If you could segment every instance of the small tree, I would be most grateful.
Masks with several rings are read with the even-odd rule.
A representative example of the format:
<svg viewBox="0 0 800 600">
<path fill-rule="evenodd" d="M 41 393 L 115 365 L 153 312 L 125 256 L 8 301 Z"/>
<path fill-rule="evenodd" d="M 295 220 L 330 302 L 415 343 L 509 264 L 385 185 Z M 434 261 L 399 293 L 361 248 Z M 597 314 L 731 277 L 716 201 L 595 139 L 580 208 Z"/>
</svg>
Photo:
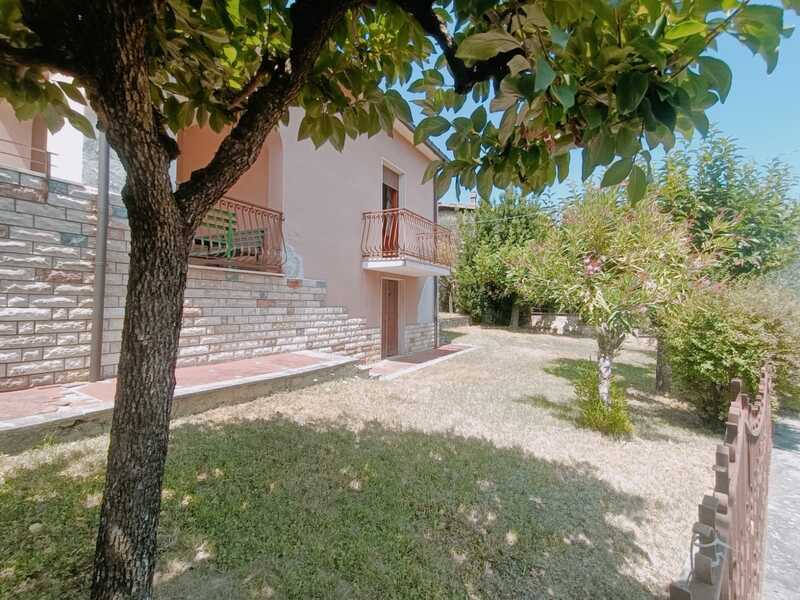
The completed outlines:
<svg viewBox="0 0 800 600">
<path fill-rule="evenodd" d="M 513 274 L 518 292 L 531 303 L 552 302 L 562 309 L 575 312 L 589 325 L 595 327 L 598 350 L 598 392 L 605 405 L 609 406 L 613 362 L 626 336 L 647 323 L 648 314 L 653 310 L 672 305 L 689 285 L 693 272 L 701 263 L 693 258 L 685 227 L 677 226 L 649 200 L 633 205 L 621 201 L 616 187 L 604 191 L 589 187 L 582 196 L 569 202 L 558 225 L 553 227 L 542 243 L 530 245 L 514 257 Z"/>
<path fill-rule="evenodd" d="M 507 266 L 510 255 L 533 240 L 540 239 L 550 222 L 550 217 L 538 202 L 515 193 L 505 193 L 497 203 L 481 200 L 472 220 L 462 223 L 461 231 L 463 242 L 462 249 L 454 275 L 458 292 L 459 306 L 474 318 L 486 322 L 505 321 L 512 327 L 519 326 L 520 300 Z"/>
</svg>

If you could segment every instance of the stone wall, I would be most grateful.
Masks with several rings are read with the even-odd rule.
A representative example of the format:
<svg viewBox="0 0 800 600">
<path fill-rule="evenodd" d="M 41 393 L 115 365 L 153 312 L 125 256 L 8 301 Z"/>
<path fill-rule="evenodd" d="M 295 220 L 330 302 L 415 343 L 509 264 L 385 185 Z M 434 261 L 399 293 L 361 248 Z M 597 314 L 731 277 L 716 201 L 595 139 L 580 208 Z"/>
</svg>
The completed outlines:
<svg viewBox="0 0 800 600">
<path fill-rule="evenodd" d="M 571 314 L 539 313 L 531 313 L 531 317 L 530 324 L 525 327 L 539 333 L 546 333 L 556 335 L 570 335 L 584 337 L 592 337 L 594 332 L 593 328 L 584 324 L 577 315 Z"/>
<path fill-rule="evenodd" d="M 97 194 L 95 189 L 0 168 L 0 391 L 84 380 L 89 378 Z M 380 329 L 366 326 L 365 319 L 351 318 L 342 306 L 325 306 L 326 284 L 322 281 L 289 278 L 254 272 L 192 266 L 189 271 L 178 364 L 184 366 L 246 358 L 263 354 L 308 349 L 346 354 L 370 363 L 380 358 Z M 126 211 L 118 195 L 110 196 L 102 365 L 104 377 L 114 376 L 119 357 L 127 280 L 130 237 Z"/>
<path fill-rule="evenodd" d="M 431 323 L 419 323 L 405 326 L 404 331 L 404 349 L 405 353 L 412 353 L 433 348 L 435 339 L 435 325 L 432 321 Z"/>
<path fill-rule="evenodd" d="M 94 269 L 95 193 L 91 189 L 0 168 L 0 313 L 0 391 L 87 379 L 89 364 Z"/>
</svg>

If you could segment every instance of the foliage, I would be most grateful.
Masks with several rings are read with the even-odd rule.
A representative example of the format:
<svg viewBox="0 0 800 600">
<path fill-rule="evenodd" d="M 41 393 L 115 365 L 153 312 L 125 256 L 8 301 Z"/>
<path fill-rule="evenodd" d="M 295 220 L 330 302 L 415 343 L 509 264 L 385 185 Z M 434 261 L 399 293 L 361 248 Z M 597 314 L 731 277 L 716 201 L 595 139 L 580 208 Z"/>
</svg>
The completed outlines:
<svg viewBox="0 0 800 600">
<path fill-rule="evenodd" d="M 619 437 L 631 434 L 633 430 L 633 426 L 630 420 L 625 399 L 625 391 L 623 387 L 612 380 L 610 388 L 610 405 L 605 405 L 598 391 L 599 383 L 599 375 L 596 369 L 584 368 L 576 384 L 575 389 L 578 407 L 580 411 L 579 423 L 584 426 L 610 436 Z"/>
<path fill-rule="evenodd" d="M 695 130 L 704 134 L 710 129 L 706 111 L 729 95 L 732 73 L 722 60 L 705 52 L 720 34 L 727 32 L 766 60 L 768 73 L 775 67 L 781 37 L 792 33 L 784 28 L 781 7 L 750 4 L 749 0 L 674 3 L 652 0 L 527 3 L 463 0 L 454 4 L 457 19 L 455 55 L 482 69 L 488 60 L 504 66 L 504 74 L 497 76 L 494 91 L 487 81 L 477 84 L 471 93 L 480 105 L 468 116 L 455 116 L 446 145 L 454 152 L 455 160 L 436 168 L 437 188 L 444 191 L 453 177 L 487 199 L 494 184 L 502 190 L 511 185 L 520 186 L 524 192 L 537 191 L 567 176 L 571 148 L 581 147 L 584 179 L 599 166 L 609 166 L 603 185 L 613 185 L 630 176 L 629 190 L 635 201 L 645 192 L 647 172 L 635 163 L 638 156 L 649 164 L 651 150 L 659 146 L 669 150 L 675 143 L 675 131 L 688 136 Z M 435 134 L 447 133 L 447 121 L 441 114 L 452 108 L 456 113 L 463 103 L 457 72 L 455 90 L 445 88 L 439 70 L 446 62 L 441 56 L 435 69 L 423 72 L 423 77 L 412 83 L 412 91 L 426 92 L 419 104 L 427 115 L 421 126 Z M 487 111 L 501 114 L 498 125 L 487 119 Z M 787 0 L 787 5 L 797 10 L 796 0 Z"/>
<path fill-rule="evenodd" d="M 618 189 L 600 190 L 589 186 L 582 196 L 572 199 L 565 208 L 559 225 L 553 227 L 542 243 L 528 245 L 513 257 L 515 285 L 521 296 L 532 303 L 551 303 L 564 311 L 577 313 L 585 323 L 618 334 L 632 333 L 637 326 L 644 326 L 649 310 L 672 305 L 688 288 L 696 271 L 703 266 L 703 260 L 692 256 L 685 228 L 672 222 L 669 216 L 648 201 L 633 205 L 620 199 Z"/>
<path fill-rule="evenodd" d="M 762 167 L 741 157 L 741 149 L 734 140 L 713 131 L 694 147 L 687 145 L 669 154 L 659 174 L 656 195 L 658 204 L 677 219 L 688 223 L 694 245 L 698 247 L 709 244 L 716 238 L 727 238 L 727 245 L 721 249 L 717 277 L 739 276 L 775 270 L 797 258 L 800 250 L 800 205 L 789 196 L 795 181 L 789 166 L 777 160 Z"/>
<path fill-rule="evenodd" d="M 783 8 L 741 0 L 683 3 L 649 0 L 529 3 L 523 0 L 434 0 L 422 2 L 380 0 L 376 2 L 353 2 L 319 51 L 312 71 L 289 102 L 305 110 L 299 137 L 343 148 L 346 137 L 390 131 L 394 117 L 411 121 L 409 105 L 393 87 L 408 84 L 425 114 L 415 133 L 417 143 L 433 135 L 448 134 L 447 145 L 455 160 L 433 164 L 428 173 L 442 194 L 453 177 L 488 198 L 493 186 L 539 190 L 568 174 L 571 147 L 582 147 L 585 178 L 598 166 L 611 165 L 603 182 L 616 184 L 630 175 L 632 195 L 644 194 L 646 172 L 634 163 L 637 156 L 649 161 L 651 148 L 673 146 L 676 132 L 708 131 L 707 109 L 728 96 L 732 75 L 725 62 L 707 52 L 719 35 L 730 34 L 766 61 L 768 72 L 775 68 L 781 38 L 792 32 L 783 28 Z M 305 13 L 307 2 L 245 0 L 229 1 L 166 0 L 145 33 L 152 109 L 174 132 L 195 122 L 218 130 L 236 121 L 251 95 L 287 74 L 293 51 L 298 51 L 314 24 Z M 88 121 L 67 105 L 66 98 L 83 99 L 78 86 L 50 80 L 46 73 L 55 70 L 77 75 L 76 84 L 91 82 L 91 75 L 71 52 L 53 51 L 72 47 L 65 38 L 90 21 L 67 3 L 51 9 L 47 19 L 21 0 L 2 0 L 0 93 L 23 119 L 42 113 L 50 130 L 58 130 L 65 118 L 90 135 Z M 480 105 L 470 114 L 447 119 L 442 112 L 459 113 L 469 92 Z M 66 24 L 49 39 L 34 30 L 52 21 Z M 498 126 L 487 117 L 489 112 L 503 113 Z M 798 11 L 798 0 L 783 0 L 786 7 Z M 441 51 L 432 66 L 435 40 Z M 416 64 L 422 76 L 411 81 Z M 452 80 L 442 74 L 447 64 Z"/>
<path fill-rule="evenodd" d="M 463 241 L 461 253 L 454 273 L 459 308 L 477 321 L 492 322 L 507 322 L 513 304 L 517 298 L 508 266 L 509 257 L 516 249 L 542 237 L 551 221 L 546 210 L 537 201 L 507 192 L 498 202 L 480 201 L 473 218 L 462 223 L 460 234 Z"/>
<path fill-rule="evenodd" d="M 767 281 L 758 279 L 723 286 L 719 284 L 691 295 L 665 324 L 667 350 L 676 386 L 681 396 L 694 404 L 700 414 L 708 420 L 725 421 L 730 400 L 728 393 L 730 379 L 740 377 L 751 391 L 756 388 L 761 367 L 768 361 L 775 366 L 777 391 L 786 403 L 797 402 L 800 380 L 800 300 L 792 293 Z"/>
</svg>

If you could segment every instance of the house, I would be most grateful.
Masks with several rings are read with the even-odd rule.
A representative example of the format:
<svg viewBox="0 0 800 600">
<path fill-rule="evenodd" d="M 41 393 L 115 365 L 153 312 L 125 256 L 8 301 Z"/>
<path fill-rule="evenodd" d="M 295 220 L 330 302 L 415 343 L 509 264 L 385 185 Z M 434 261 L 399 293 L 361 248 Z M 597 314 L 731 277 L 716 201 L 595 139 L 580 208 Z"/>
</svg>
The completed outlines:
<svg viewBox="0 0 800 600">
<path fill-rule="evenodd" d="M 212 210 L 194 235 L 177 366 L 188 366 L 304 349 L 346 354 L 370 363 L 383 357 L 431 348 L 437 344 L 436 277 L 449 275 L 454 253 L 452 233 L 438 224 L 432 183 L 420 183 L 428 163 L 442 157 L 432 145 L 413 145 L 413 129 L 398 121 L 391 136 L 384 133 L 348 141 L 342 154 L 327 145 L 316 151 L 309 140 L 296 140 L 302 112 L 292 109 L 290 123 L 271 133 L 254 165 Z M 98 144 L 68 126 L 50 135 L 39 119 L 20 123 L 5 102 L 0 110 L 0 391 L 114 376 L 119 356 L 128 268 L 129 231 L 126 211 L 118 195 L 125 175 L 113 155 L 106 169 L 98 158 Z M 206 128 L 190 127 L 176 138 L 182 153 L 174 165 L 173 180 L 179 184 L 213 155 L 222 136 Z M 97 247 L 98 218 L 108 213 L 104 251 Z"/>
</svg>

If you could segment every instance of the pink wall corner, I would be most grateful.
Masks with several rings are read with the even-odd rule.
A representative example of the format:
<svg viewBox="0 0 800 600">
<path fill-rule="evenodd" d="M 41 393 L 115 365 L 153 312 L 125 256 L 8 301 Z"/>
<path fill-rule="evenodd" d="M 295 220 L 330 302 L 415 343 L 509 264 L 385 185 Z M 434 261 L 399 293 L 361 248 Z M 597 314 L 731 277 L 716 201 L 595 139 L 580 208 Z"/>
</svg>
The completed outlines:
<svg viewBox="0 0 800 600">
<path fill-rule="evenodd" d="M 273 131 L 268 137 L 255 163 L 228 192 L 226 196 L 240 201 L 267 208 L 283 210 L 283 189 L 282 142 L 278 131 Z M 181 153 L 177 161 L 177 182 L 187 181 L 193 171 L 204 166 L 210 161 L 229 129 L 216 133 L 208 127 L 203 128 L 192 126 L 181 131 L 178 136 L 178 143 Z"/>
<path fill-rule="evenodd" d="M 0 164 L 12 168 L 41 172 L 46 171 L 47 132 L 43 122 L 38 118 L 25 121 L 18 120 L 11 105 L 6 100 L 0 100 L 0 153 Z"/>
<path fill-rule="evenodd" d="M 302 257 L 305 277 L 323 279 L 328 282 L 328 304 L 346 306 L 351 315 L 366 318 L 369 326 L 380 326 L 380 273 L 361 268 L 362 212 L 381 210 L 381 191 L 384 164 L 401 174 L 400 206 L 433 220 L 433 183 L 421 184 L 429 160 L 400 135 L 390 137 L 382 132 L 371 138 L 362 136 L 354 140 L 347 139 L 343 152 L 339 153 L 329 143 L 316 150 L 310 140 L 296 141 L 302 111 L 292 108 L 290 125 L 280 128 L 284 143 L 285 233 L 286 242 Z M 404 282 L 401 301 L 405 325 L 419 322 L 418 310 L 425 279 L 398 277 Z"/>
</svg>

